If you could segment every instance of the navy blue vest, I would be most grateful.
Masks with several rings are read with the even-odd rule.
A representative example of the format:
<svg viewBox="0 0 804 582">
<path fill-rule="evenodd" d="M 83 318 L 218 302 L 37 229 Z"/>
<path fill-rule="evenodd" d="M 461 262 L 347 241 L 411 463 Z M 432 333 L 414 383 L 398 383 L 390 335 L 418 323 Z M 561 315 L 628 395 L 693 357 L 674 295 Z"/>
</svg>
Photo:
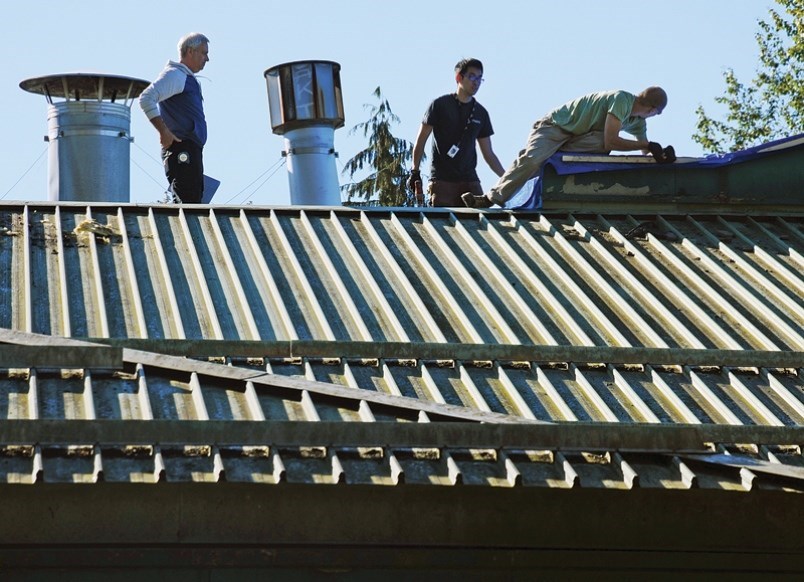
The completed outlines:
<svg viewBox="0 0 804 582">
<path fill-rule="evenodd" d="M 177 94 L 159 103 L 160 114 L 168 127 L 179 139 L 189 139 L 201 146 L 205 144 L 207 137 L 207 128 L 203 110 L 203 99 L 200 86 L 196 78 L 191 75 L 187 75 L 184 90 Z"/>
</svg>

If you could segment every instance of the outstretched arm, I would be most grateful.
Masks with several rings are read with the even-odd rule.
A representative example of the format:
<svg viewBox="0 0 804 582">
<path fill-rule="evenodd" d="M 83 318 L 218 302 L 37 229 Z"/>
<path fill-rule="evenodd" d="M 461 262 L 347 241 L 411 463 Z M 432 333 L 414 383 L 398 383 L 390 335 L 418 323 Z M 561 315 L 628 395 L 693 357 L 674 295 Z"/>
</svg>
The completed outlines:
<svg viewBox="0 0 804 582">
<path fill-rule="evenodd" d="M 622 123 L 617 117 L 609 113 L 606 118 L 604 129 L 604 140 L 605 148 L 610 151 L 626 151 L 641 150 L 647 154 L 649 141 L 645 140 L 633 140 L 622 138 L 620 134 Z"/>
</svg>

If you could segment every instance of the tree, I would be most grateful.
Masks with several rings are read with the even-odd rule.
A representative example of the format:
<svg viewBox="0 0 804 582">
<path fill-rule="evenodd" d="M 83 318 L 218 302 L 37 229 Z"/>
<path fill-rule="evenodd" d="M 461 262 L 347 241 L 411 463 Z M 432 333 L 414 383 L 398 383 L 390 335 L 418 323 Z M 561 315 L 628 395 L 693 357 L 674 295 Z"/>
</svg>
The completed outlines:
<svg viewBox="0 0 804 582">
<path fill-rule="evenodd" d="M 804 132 L 804 0 L 775 0 L 784 10 L 769 9 L 769 21 L 759 20 L 759 31 L 755 36 L 759 49 L 760 62 L 756 76 L 751 85 L 746 85 L 740 82 L 731 68 L 724 73 L 726 85 L 725 94 L 715 99 L 718 104 L 725 105 L 728 111 L 725 122 L 710 118 L 700 104 L 696 110 L 697 120 L 697 132 L 691 137 L 708 152 L 733 151 L 753 146 L 766 141 Z"/>
<path fill-rule="evenodd" d="M 409 205 L 405 182 L 409 172 L 407 166 L 412 159 L 413 145 L 407 141 L 392 136 L 391 125 L 399 123 L 399 118 L 393 113 L 387 100 L 383 96 L 379 85 L 373 93 L 380 105 L 364 105 L 364 109 L 370 109 L 370 116 L 368 120 L 353 127 L 350 131 L 350 135 L 362 130 L 363 136 L 369 138 L 369 146 L 361 151 L 347 162 L 342 173 L 348 172 L 351 181 L 355 174 L 367 167 L 373 170 L 370 174 L 361 180 L 340 186 L 348 195 L 348 201 L 352 202 L 354 198 L 367 201 L 378 199 L 381 206 L 402 206 Z"/>
</svg>

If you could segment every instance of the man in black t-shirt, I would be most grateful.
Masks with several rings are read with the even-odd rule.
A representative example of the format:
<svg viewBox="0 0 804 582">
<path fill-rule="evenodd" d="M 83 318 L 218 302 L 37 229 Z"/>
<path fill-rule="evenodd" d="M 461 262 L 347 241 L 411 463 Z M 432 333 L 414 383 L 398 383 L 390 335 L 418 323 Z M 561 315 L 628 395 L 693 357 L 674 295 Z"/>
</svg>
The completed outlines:
<svg viewBox="0 0 804 582">
<path fill-rule="evenodd" d="M 492 148 L 491 137 L 493 130 L 488 112 L 474 97 L 482 84 L 483 66 L 478 59 L 462 59 L 455 67 L 456 92 L 439 97 L 432 102 L 426 111 L 415 142 L 411 175 L 408 182 L 411 189 L 415 181 L 421 181 L 420 166 L 427 139 L 433 134 L 430 181 L 428 191 L 430 205 L 462 207 L 461 193 L 468 192 L 482 194 L 483 190 L 476 172 L 477 159 L 476 142 L 479 147 L 485 161 L 495 174 L 502 176 L 504 169 Z"/>
</svg>

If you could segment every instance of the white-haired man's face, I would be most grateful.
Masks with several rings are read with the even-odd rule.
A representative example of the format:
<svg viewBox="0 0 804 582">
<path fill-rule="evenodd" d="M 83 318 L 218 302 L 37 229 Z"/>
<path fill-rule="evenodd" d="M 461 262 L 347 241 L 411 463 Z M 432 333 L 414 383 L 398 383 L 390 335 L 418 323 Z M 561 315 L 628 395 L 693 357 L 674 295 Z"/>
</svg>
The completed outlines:
<svg viewBox="0 0 804 582">
<path fill-rule="evenodd" d="M 202 43 L 197 48 L 188 50 L 185 54 L 181 61 L 184 64 L 194 73 L 197 73 L 201 71 L 209 60 L 209 54 L 208 43 Z"/>
</svg>

